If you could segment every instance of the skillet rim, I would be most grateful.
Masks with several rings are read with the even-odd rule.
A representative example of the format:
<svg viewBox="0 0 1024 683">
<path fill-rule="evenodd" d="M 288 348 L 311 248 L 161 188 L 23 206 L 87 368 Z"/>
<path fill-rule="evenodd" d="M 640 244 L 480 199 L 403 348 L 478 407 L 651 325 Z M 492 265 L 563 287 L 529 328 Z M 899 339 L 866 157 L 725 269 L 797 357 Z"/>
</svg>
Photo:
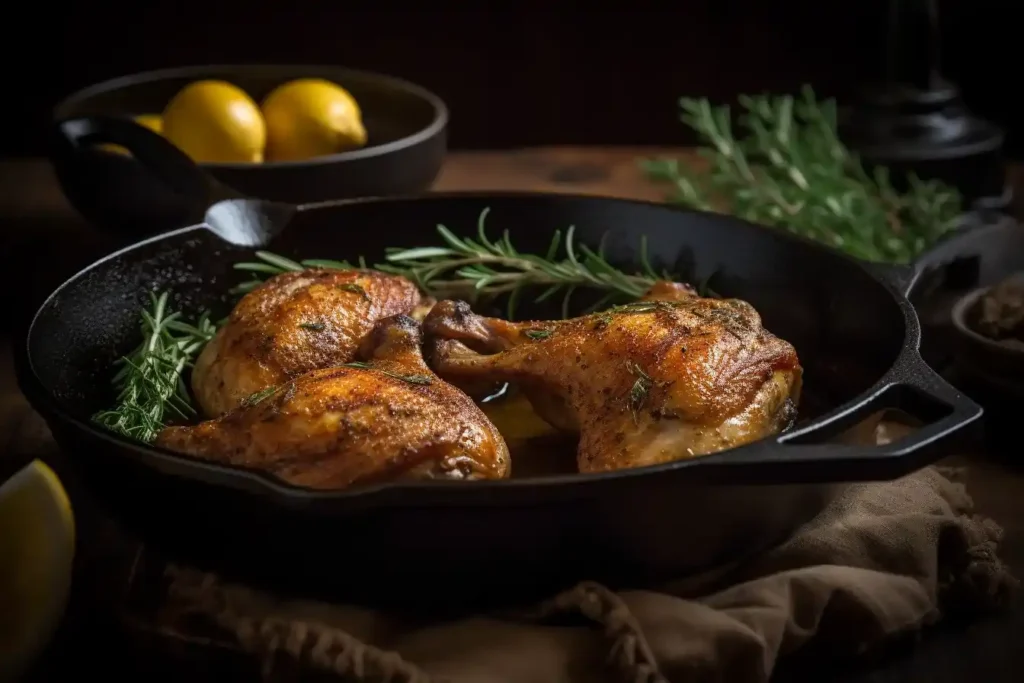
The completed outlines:
<svg viewBox="0 0 1024 683">
<path fill-rule="evenodd" d="M 29 401 L 47 420 L 52 416 L 119 450 L 118 458 L 130 452 L 156 462 L 141 464 L 162 474 L 188 478 L 207 485 L 226 486 L 239 492 L 275 498 L 287 504 L 307 504 L 363 500 L 368 504 L 409 493 L 431 491 L 471 499 L 472 495 L 487 498 L 487 494 L 528 489 L 574 488 L 595 487 L 606 483 L 716 466 L 740 453 L 750 453 L 765 447 L 783 448 L 779 434 L 705 456 L 600 473 L 577 473 L 519 479 L 485 480 L 469 482 L 442 480 L 400 480 L 338 490 L 309 489 L 283 481 L 255 468 L 223 465 L 161 447 L 137 442 L 71 414 L 43 384 L 33 365 L 30 344 L 36 321 L 54 298 L 93 269 L 147 245 L 209 228 L 203 222 L 157 234 L 134 242 L 100 258 L 71 275 L 46 297 L 25 327 L 22 340 L 15 348 L 15 370 L 19 385 Z M 303 205 L 308 210 L 366 204 L 490 198 L 505 199 L 569 199 L 650 207 L 683 215 L 696 215 L 715 221 L 741 224 L 757 230 L 773 232 L 773 238 L 802 245 L 839 258 L 856 266 L 871 280 L 884 288 L 903 314 L 904 336 L 899 353 L 888 369 L 864 391 L 800 428 L 800 432 L 813 432 L 858 405 L 883 392 L 891 382 L 887 379 L 892 370 L 900 365 L 906 353 L 919 348 L 921 332 L 918 316 L 906 295 L 901 292 L 871 264 L 814 240 L 728 215 L 682 207 L 658 201 L 587 194 L 514 190 L 502 191 L 472 190 L 421 193 L 388 197 L 366 197 L 332 200 Z"/>
</svg>

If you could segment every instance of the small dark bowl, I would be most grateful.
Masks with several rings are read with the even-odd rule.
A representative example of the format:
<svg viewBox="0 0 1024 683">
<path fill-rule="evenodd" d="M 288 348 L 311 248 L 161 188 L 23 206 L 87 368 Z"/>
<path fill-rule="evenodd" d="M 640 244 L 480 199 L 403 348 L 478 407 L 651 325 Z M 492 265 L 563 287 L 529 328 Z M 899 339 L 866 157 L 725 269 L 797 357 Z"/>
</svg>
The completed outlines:
<svg viewBox="0 0 1024 683">
<path fill-rule="evenodd" d="M 951 382 L 982 405 L 985 411 L 984 424 L 986 451 L 1014 466 L 1024 465 L 1020 459 L 1020 417 L 1024 404 L 1024 347 L 991 339 L 975 329 L 977 307 L 981 299 L 1001 280 L 1024 269 L 1024 227 L 1014 225 L 1012 230 L 1004 233 L 1001 247 L 1006 247 L 999 260 L 999 266 L 982 279 L 983 285 L 963 294 L 955 301 L 950 312 L 950 338 L 954 361 L 948 375 Z"/>
<path fill-rule="evenodd" d="M 987 286 L 976 289 L 961 297 L 954 305 L 951 312 L 953 327 L 956 333 L 957 365 L 962 372 L 969 373 L 1007 395 L 1024 401 L 1024 346 L 999 341 L 986 336 L 975 329 L 975 311 L 984 296 L 993 288 Z"/>
<path fill-rule="evenodd" d="M 237 85 L 259 102 L 275 87 L 295 78 L 312 77 L 327 79 L 349 90 L 359 103 L 369 140 L 365 148 L 303 161 L 254 164 L 202 164 L 203 168 L 220 182 L 247 196 L 299 204 L 356 197 L 412 194 L 428 190 L 440 171 L 446 149 L 447 108 L 440 98 L 415 84 L 383 75 L 330 66 L 270 65 L 218 66 L 212 65 L 176 68 L 137 74 L 100 83 L 75 93 L 56 106 L 54 117 L 58 121 L 86 116 L 129 116 L 161 112 L 167 103 L 185 84 L 202 79 L 221 79 Z M 101 229 L 133 236 L 146 235 L 201 221 L 200 208 L 189 203 L 131 156 L 66 144 L 56 126 L 50 157 L 66 197 L 85 218 Z"/>
</svg>

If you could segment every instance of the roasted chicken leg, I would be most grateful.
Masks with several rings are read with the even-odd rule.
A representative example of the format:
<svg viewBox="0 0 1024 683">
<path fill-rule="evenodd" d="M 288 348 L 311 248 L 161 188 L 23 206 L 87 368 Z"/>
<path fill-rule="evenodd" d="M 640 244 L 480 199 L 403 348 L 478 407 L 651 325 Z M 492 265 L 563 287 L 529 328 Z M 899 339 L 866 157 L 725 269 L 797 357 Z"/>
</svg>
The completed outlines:
<svg viewBox="0 0 1024 683">
<path fill-rule="evenodd" d="M 418 288 L 406 278 L 372 271 L 311 269 L 277 275 L 243 297 L 237 304 L 226 322 L 197 358 L 192 375 L 192 387 L 198 403 L 207 416 L 214 417 L 239 406 L 248 397 L 311 370 L 335 366 L 352 360 L 361 341 L 379 319 L 394 315 L 412 313 L 422 302 Z"/>
<path fill-rule="evenodd" d="M 794 347 L 765 330 L 755 309 L 743 300 L 701 298 L 692 289 L 673 283 L 658 283 L 645 300 L 570 320 L 516 323 L 475 315 L 465 302 L 442 301 L 428 315 L 424 325 L 430 337 L 430 364 L 440 376 L 455 382 L 487 380 L 516 382 L 530 398 L 538 413 L 560 428 L 579 431 L 578 469 L 585 473 L 656 464 L 728 449 L 779 432 L 793 420 L 800 391 L 802 371 Z"/>
<path fill-rule="evenodd" d="M 364 342 L 359 354 L 366 361 L 310 372 L 265 391 L 224 416 L 193 426 L 176 426 L 163 429 L 155 442 L 160 446 L 226 464 L 262 469 L 285 481 L 308 488 L 333 489 L 401 478 L 423 478 L 469 480 L 506 478 L 511 466 L 506 443 L 493 425 L 468 396 L 436 376 L 423 362 L 419 324 L 408 316 L 397 316 L 381 321 Z"/>
</svg>

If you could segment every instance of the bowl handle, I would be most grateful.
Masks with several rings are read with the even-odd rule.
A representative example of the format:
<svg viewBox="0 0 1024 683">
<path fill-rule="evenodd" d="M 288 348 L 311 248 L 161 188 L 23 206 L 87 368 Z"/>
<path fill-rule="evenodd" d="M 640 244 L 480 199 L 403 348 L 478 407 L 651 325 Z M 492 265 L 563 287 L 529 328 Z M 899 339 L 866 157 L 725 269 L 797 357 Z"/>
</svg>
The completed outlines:
<svg viewBox="0 0 1024 683">
<path fill-rule="evenodd" d="M 187 155 L 160 135 L 128 119 L 105 116 L 85 116 L 62 120 L 55 124 L 52 143 L 52 150 L 57 159 L 68 160 L 84 149 L 102 144 L 117 144 L 128 150 L 135 159 L 166 185 L 192 205 L 199 215 L 209 206 L 220 199 L 239 196 L 213 179 L 191 160 Z"/>
</svg>

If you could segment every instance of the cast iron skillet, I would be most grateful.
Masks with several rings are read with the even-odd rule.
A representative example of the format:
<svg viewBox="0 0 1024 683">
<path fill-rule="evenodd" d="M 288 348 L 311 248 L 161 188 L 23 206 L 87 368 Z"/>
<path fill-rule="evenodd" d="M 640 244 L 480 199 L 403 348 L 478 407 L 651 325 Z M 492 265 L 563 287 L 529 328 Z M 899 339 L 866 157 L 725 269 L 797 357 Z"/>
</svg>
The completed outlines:
<svg viewBox="0 0 1024 683">
<path fill-rule="evenodd" d="M 120 438 L 91 424 L 88 416 L 112 403 L 111 364 L 138 342 L 138 313 L 148 289 L 173 289 L 175 306 L 192 315 L 208 307 L 218 316 L 228 313 L 234 299 L 227 291 L 244 277 L 231 264 L 252 258 L 252 249 L 228 243 L 200 224 L 144 240 L 98 261 L 61 285 L 38 310 L 17 353 L 18 380 L 24 392 L 79 467 L 83 480 L 129 531 L 176 558 L 249 581 L 359 600 L 430 606 L 513 600 L 587 577 L 617 585 L 663 578 L 740 558 L 786 536 L 828 502 L 843 481 L 893 478 L 913 471 L 946 452 L 947 437 L 980 418 L 981 409 L 938 376 L 919 358 L 919 321 L 905 295 L 923 272 L 969 249 L 969 234 L 948 240 L 913 267 L 873 267 L 816 244 L 732 218 L 642 202 L 590 197 L 518 193 L 464 193 L 326 203 L 299 211 L 267 248 L 295 258 L 381 258 L 386 247 L 436 244 L 438 222 L 460 235 L 473 236 L 481 210 L 489 207 L 488 229 L 492 236 L 508 230 L 520 251 L 545 252 L 553 231 L 575 225 L 578 242 L 596 247 L 602 237 L 611 262 L 623 268 L 636 268 L 641 236 L 646 236 L 655 268 L 663 267 L 755 305 L 770 330 L 795 344 L 805 367 L 806 400 L 800 425 L 786 434 L 716 455 L 615 473 L 473 483 L 403 482 L 339 492 L 309 492 L 280 483 L 255 472 L 221 467 Z M 833 442 L 839 433 L 877 411 L 901 407 L 926 425 L 901 441 L 873 448 Z M 523 316 L 545 317 L 552 312 L 538 306 L 522 309 Z"/>
</svg>

